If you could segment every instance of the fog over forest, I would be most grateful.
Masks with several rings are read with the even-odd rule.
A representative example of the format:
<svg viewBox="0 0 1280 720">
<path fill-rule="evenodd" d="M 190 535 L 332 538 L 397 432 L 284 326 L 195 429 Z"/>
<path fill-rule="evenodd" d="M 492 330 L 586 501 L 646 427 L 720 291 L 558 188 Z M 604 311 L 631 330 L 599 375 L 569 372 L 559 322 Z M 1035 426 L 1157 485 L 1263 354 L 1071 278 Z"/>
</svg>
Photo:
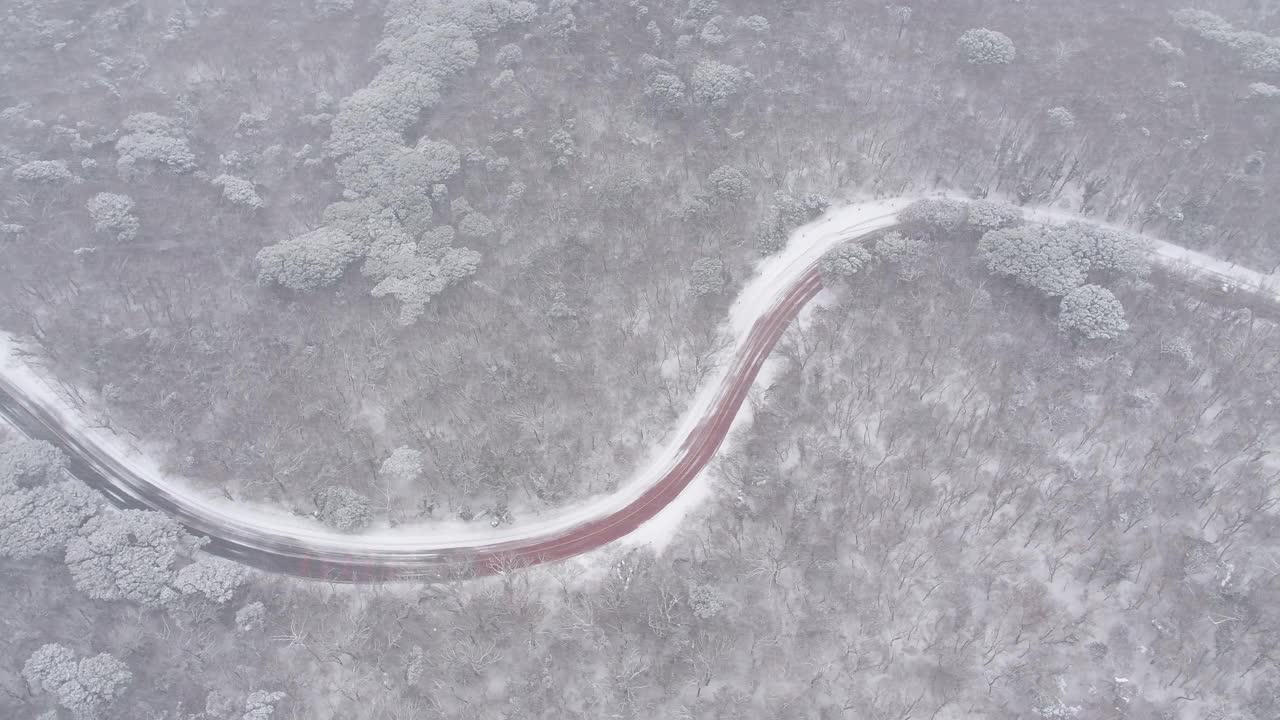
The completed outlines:
<svg viewBox="0 0 1280 720">
<path fill-rule="evenodd" d="M 715 720 L 805 718 L 820 720 L 1272 720 L 1280 716 L 1280 6 L 1275 0 L 544 0 L 7 0 L 0 4 L 0 720 Z"/>
</svg>

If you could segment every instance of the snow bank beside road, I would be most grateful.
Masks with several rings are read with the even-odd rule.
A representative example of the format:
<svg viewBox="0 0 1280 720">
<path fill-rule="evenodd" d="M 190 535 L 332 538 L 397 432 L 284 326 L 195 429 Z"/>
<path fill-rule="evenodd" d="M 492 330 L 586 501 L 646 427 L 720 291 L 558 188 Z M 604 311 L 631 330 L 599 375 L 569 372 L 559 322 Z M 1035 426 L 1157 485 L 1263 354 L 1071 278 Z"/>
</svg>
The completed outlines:
<svg viewBox="0 0 1280 720">
<path fill-rule="evenodd" d="M 702 420 L 719 392 L 733 358 L 744 344 L 756 318 L 768 311 L 785 291 L 832 247 L 847 239 L 894 225 L 897 212 L 911 200 L 905 198 L 856 204 L 836 209 L 796 231 L 785 251 L 762 262 L 756 277 L 746 285 L 730 314 L 729 329 L 735 340 L 718 361 L 719 370 L 707 381 L 660 446 L 619 490 L 574 504 L 530 522 L 497 529 L 482 525 L 450 521 L 403 525 L 356 535 L 335 532 L 315 521 L 247 503 L 229 501 L 194 487 L 188 480 L 164 473 L 154 456 L 140 451 L 133 442 L 105 427 L 96 427 L 88 414 L 63 391 L 22 359 L 22 348 L 13 336 L 0 332 L 0 381 L 17 389 L 22 397 L 58 417 L 58 422 L 134 474 L 133 481 L 161 488 L 167 496 L 207 526 L 242 540 L 249 538 L 266 543 L 274 537 L 288 537 L 322 553 L 340 550 L 362 552 L 372 557 L 386 553 L 412 551 L 427 557 L 442 551 L 523 541 L 553 535 L 615 513 L 631 504 L 662 478 L 681 456 L 684 441 Z M 627 538 L 629 542 L 661 544 L 670 539 L 681 517 L 709 493 L 700 480 L 656 517 Z M 140 500 L 143 495 L 133 486 L 116 488 L 123 495 Z"/>
<path fill-rule="evenodd" d="M 708 416 L 721 394 L 735 359 L 741 357 L 757 319 L 766 317 L 831 248 L 847 240 L 895 226 L 897 214 L 915 198 L 902 198 L 843 206 L 796 231 L 784 252 L 760 262 L 757 275 L 748 282 L 730 309 L 726 332 L 732 339 L 727 350 L 715 358 L 717 368 L 658 447 L 646 457 L 640 468 L 616 492 L 589 498 L 536 519 L 500 529 L 454 521 L 434 522 L 380 529 L 357 535 L 340 534 L 310 519 L 215 496 L 161 470 L 157 453 L 99 425 L 91 412 L 69 398 L 80 395 L 41 374 L 23 359 L 22 349 L 12 336 L 0 332 L 0 383 L 24 404 L 54 416 L 57 425 L 90 449 L 96 461 L 129 471 L 114 473 L 110 494 L 120 498 L 162 497 L 170 511 L 188 516 L 194 531 L 228 537 L 262 550 L 286 540 L 316 555 L 335 554 L 357 555 L 370 560 L 410 556 L 416 560 L 503 544 L 523 545 L 556 537 L 591 522 L 614 517 L 654 489 L 685 455 L 685 442 Z M 1153 239 L 1155 258 L 1172 269 L 1244 289 L 1277 295 L 1277 278 Z M 673 538 L 684 516 L 711 493 L 704 477 L 697 477 L 683 492 L 621 542 L 661 547 Z M 1073 215 L 1046 209 L 1028 209 L 1027 214 L 1031 221 L 1054 223 L 1083 220 Z M 747 420 L 749 412 L 739 411 L 729 428 Z M 288 557 L 301 557 L 291 548 Z M 771 369 L 765 365 L 766 383 Z"/>
<path fill-rule="evenodd" d="M 916 198 L 897 198 L 889 200 L 857 203 L 836 208 L 794 232 L 784 250 L 759 262 L 756 275 L 744 287 L 730 309 L 729 330 L 737 340 L 715 360 L 718 371 L 706 382 L 667 439 L 660 454 L 653 456 L 629 483 L 630 490 L 637 496 L 661 477 L 674 459 L 680 444 L 708 412 L 733 358 L 742 346 L 756 319 L 765 315 L 786 290 L 832 248 L 851 238 L 896 225 L 898 213 Z M 711 496 L 711 488 L 703 471 L 681 494 L 654 517 L 620 542 L 629 545 L 648 545 L 657 549 L 665 547 L 675 536 L 684 517 Z M 754 385 L 766 387 L 777 372 L 776 361 L 771 360 L 762 368 Z M 730 433 L 750 422 L 750 408 L 745 404 L 730 428 Z M 803 313 L 796 321 L 804 322 Z"/>
</svg>

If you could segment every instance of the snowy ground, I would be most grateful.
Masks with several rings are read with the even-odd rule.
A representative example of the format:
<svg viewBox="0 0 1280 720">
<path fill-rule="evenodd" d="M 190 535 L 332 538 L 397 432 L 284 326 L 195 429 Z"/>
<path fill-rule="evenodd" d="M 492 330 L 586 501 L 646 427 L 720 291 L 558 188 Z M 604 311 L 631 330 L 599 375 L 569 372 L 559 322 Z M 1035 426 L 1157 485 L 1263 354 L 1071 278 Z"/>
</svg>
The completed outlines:
<svg viewBox="0 0 1280 720">
<path fill-rule="evenodd" d="M 186 479 L 162 473 L 155 452 L 93 420 L 101 412 L 71 400 L 71 395 L 22 358 L 24 348 L 14 336 L 0 332 L 0 380 L 20 390 L 21 396 L 53 413 L 62 424 L 134 471 L 141 483 L 164 488 L 175 499 L 213 526 L 234 530 L 237 536 L 289 536 L 319 550 L 363 550 L 371 555 L 394 550 L 412 550 L 428 554 L 435 550 L 517 541 L 550 535 L 623 509 L 659 480 L 679 457 L 681 444 L 710 408 L 730 365 L 756 318 L 768 310 L 791 283 L 809 269 L 828 249 L 852 237 L 894 226 L 897 214 L 913 197 L 854 204 L 836 209 L 796 231 L 785 251 L 761 263 L 756 277 L 748 283 L 731 309 L 727 332 L 737 339 L 717 362 L 718 371 L 706 382 L 674 428 L 625 485 L 614 493 L 593 497 L 533 521 L 499 529 L 469 523 L 442 521 L 378 529 L 357 536 L 335 532 L 313 521 L 270 508 L 230 500 L 198 489 Z M 683 515 L 709 495 L 705 481 L 699 479 L 665 510 L 626 539 L 625 543 L 663 545 L 672 538 Z"/>
<path fill-rule="evenodd" d="M 196 488 L 190 481 L 160 472 L 159 453 L 101 425 L 105 413 L 89 399 L 88 404 L 72 401 L 72 393 L 24 360 L 21 344 L 13 336 L 0 332 L 0 382 L 19 389 L 22 396 L 54 413 L 63 424 L 135 472 L 140 482 L 163 488 L 213 527 L 225 528 L 242 537 L 289 536 L 320 550 L 361 550 L 371 555 L 394 550 L 413 550 L 428 555 L 441 549 L 517 541 L 552 535 L 595 518 L 607 516 L 627 506 L 660 479 L 679 457 L 681 444 L 708 411 L 734 358 L 756 319 L 767 311 L 788 287 L 832 247 L 847 239 L 894 226 L 897 212 L 916 198 L 900 198 L 842 206 L 796 231 L 785 251 L 760 263 L 756 277 L 747 284 L 731 308 L 724 332 L 735 339 L 716 360 L 717 371 L 709 378 L 674 427 L 629 480 L 617 492 L 593 497 L 532 521 L 498 529 L 452 520 L 377 529 L 357 536 L 334 532 L 314 521 L 271 508 L 233 501 Z M 1242 290 L 1280 296 L 1280 282 L 1276 278 L 1151 237 L 1155 259 L 1175 270 Z M 676 534 L 683 518 L 711 494 L 706 478 L 699 478 L 654 518 L 620 542 L 625 545 L 665 546 Z M 1031 221 L 1057 223 L 1083 219 L 1065 212 L 1041 209 L 1027 212 Z M 764 365 L 761 382 L 766 384 L 777 366 Z M 734 420 L 734 428 L 750 420 L 748 407 Z"/>
</svg>

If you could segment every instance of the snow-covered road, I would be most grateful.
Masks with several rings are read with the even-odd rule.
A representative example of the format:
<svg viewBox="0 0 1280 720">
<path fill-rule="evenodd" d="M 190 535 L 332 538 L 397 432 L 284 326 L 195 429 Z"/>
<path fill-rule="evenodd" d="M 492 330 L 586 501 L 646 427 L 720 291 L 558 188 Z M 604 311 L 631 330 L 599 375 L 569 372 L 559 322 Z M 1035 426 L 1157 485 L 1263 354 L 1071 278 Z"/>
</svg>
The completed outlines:
<svg viewBox="0 0 1280 720">
<path fill-rule="evenodd" d="M 174 515 L 193 532 L 211 537 L 210 550 L 260 567 L 301 576 L 358 581 L 435 576 L 457 566 L 472 573 L 562 559 L 616 541 L 660 543 L 670 538 L 684 513 L 709 493 L 699 476 L 739 417 L 739 410 L 773 346 L 789 323 L 822 286 L 816 264 L 827 250 L 845 241 L 868 237 L 896 225 L 898 212 L 916 198 L 898 198 L 844 206 L 797 230 L 784 252 L 763 262 L 730 310 L 727 332 L 734 340 L 715 364 L 720 369 L 710 377 L 663 442 L 619 490 L 574 504 L 535 520 L 497 529 L 456 522 L 436 522 L 379 529 L 356 535 L 335 532 L 314 521 L 269 508 L 229 500 L 201 490 L 188 480 L 161 472 L 154 449 L 143 448 L 92 420 L 100 414 L 94 407 L 71 402 L 69 394 L 24 358 L 24 349 L 15 337 L 0 332 L 0 414 L 29 434 L 61 445 L 74 458 L 73 473 L 101 490 L 120 506 L 153 508 Z M 1155 258 L 1175 270 L 1280 299 L 1277 279 L 1155 240 Z M 1032 218 L 1049 223 L 1078 218 L 1040 210 Z"/>
<path fill-rule="evenodd" d="M 1143 235 L 1150 245 L 1153 263 L 1171 272 L 1188 278 L 1214 290 L 1228 289 L 1259 295 L 1272 303 L 1280 303 L 1280 276 L 1261 272 L 1174 244 L 1166 240 L 1148 235 Z M 1028 221 L 1057 225 L 1081 221 L 1126 232 L 1124 227 L 1087 218 L 1067 212 L 1044 208 L 1034 208 L 1025 213 Z"/>
</svg>

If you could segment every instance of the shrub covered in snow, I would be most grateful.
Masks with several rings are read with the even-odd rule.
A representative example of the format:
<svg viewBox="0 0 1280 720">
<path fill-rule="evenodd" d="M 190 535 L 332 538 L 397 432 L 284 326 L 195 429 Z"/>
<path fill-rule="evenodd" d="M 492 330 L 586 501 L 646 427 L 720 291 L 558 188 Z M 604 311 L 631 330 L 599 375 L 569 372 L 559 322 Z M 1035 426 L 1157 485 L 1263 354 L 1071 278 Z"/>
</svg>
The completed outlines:
<svg viewBox="0 0 1280 720">
<path fill-rule="evenodd" d="M 263 201 L 257 193 L 253 182 L 230 175 L 224 174 L 217 177 L 212 181 L 214 185 L 222 188 L 223 197 L 234 204 L 255 209 L 263 207 Z"/>
<path fill-rule="evenodd" d="M 1021 208 L 1002 202 L 986 200 L 976 200 L 968 204 L 967 223 L 982 232 L 1019 226 L 1024 222 L 1024 214 Z"/>
<path fill-rule="evenodd" d="M 713 195 L 722 200 L 731 202 L 743 199 L 750 193 L 751 187 L 749 179 L 740 169 L 726 165 L 717 168 L 710 173 L 707 183 Z"/>
<path fill-rule="evenodd" d="M 724 291 L 726 284 L 726 277 L 724 265 L 718 258 L 701 258 L 693 263 L 691 270 L 690 292 L 697 298 L 717 295 Z"/>
<path fill-rule="evenodd" d="M 24 665 L 22 674 L 33 689 L 50 694 L 78 720 L 92 720 L 99 717 L 102 710 L 124 694 L 133 678 L 132 674 L 124 663 L 110 654 L 104 653 L 80 659 L 72 649 L 59 644 L 45 644 L 32 653 Z"/>
<path fill-rule="evenodd" d="M 315 497 L 320 519 L 325 523 L 345 533 L 366 528 L 372 521 L 372 511 L 368 499 L 353 490 L 342 487 L 328 487 L 318 492 Z"/>
<path fill-rule="evenodd" d="M 1013 41 L 1006 35 L 1000 32 L 984 28 L 977 28 L 966 31 L 956 42 L 963 60 L 968 64 L 981 66 L 1006 65 L 1015 60 L 1016 50 Z"/>
<path fill-rule="evenodd" d="M 310 291 L 335 284 L 351 264 L 363 254 L 360 244 L 348 234 L 332 227 L 324 227 L 264 248 L 256 256 L 259 283 L 265 285 L 277 285 L 295 291 Z"/>
<path fill-rule="evenodd" d="M 1095 285 L 1084 285 L 1070 291 L 1063 299 L 1060 307 L 1059 324 L 1064 331 L 1078 334 L 1089 339 L 1111 339 L 1117 337 L 1129 328 L 1125 318 L 1123 306 L 1108 289 Z"/>
<path fill-rule="evenodd" d="M 195 157 L 189 146 L 185 130 L 175 121 L 170 118 L 149 112 L 130 115 L 122 124 L 126 132 L 116 143 L 118 169 L 123 176 L 128 177 L 140 171 L 159 166 L 178 172 L 188 172 L 196 168 Z"/>
<path fill-rule="evenodd" d="M 712 60 L 704 60 L 696 65 L 691 78 L 693 92 L 695 99 L 713 109 L 723 108 L 730 100 L 742 90 L 745 78 L 743 71 L 737 67 Z"/>
<path fill-rule="evenodd" d="M 62 185 L 78 182 L 79 178 L 70 171 L 65 161 L 61 160 L 38 160 L 25 163 L 14 169 L 12 175 L 14 179 L 23 182 L 46 185 Z"/>
<path fill-rule="evenodd" d="M 1089 268 L 1086 260 L 1077 253 L 1078 245 L 1065 233 L 1056 228 L 1038 224 L 987 232 L 979 242 L 978 252 L 991 272 L 1009 277 L 1048 296 L 1062 296 L 1085 282 Z"/>
<path fill-rule="evenodd" d="M 897 277 L 902 280 L 909 281 L 918 278 L 921 272 L 921 265 L 926 255 L 928 246 L 925 242 L 898 232 L 891 231 L 886 233 L 875 242 L 874 256 L 895 269 Z"/>
<path fill-rule="evenodd" d="M 872 259 L 872 252 L 863 245 L 856 243 L 846 243 L 832 249 L 825 254 L 821 261 L 821 267 L 823 275 L 828 278 L 851 278 L 861 271 Z"/>
<path fill-rule="evenodd" d="M 898 218 L 902 226 L 909 234 L 928 237 L 940 236 L 953 233 L 960 229 L 968 219 L 969 205 L 966 201 L 949 198 L 925 198 L 912 203 L 900 212 Z"/>
<path fill-rule="evenodd" d="M 134 213 L 134 202 L 128 195 L 102 192 L 95 195 L 88 200 L 86 206 L 96 231 L 114 233 L 117 239 L 123 242 L 128 242 L 135 239 L 140 226 L 139 222 Z"/>
</svg>

